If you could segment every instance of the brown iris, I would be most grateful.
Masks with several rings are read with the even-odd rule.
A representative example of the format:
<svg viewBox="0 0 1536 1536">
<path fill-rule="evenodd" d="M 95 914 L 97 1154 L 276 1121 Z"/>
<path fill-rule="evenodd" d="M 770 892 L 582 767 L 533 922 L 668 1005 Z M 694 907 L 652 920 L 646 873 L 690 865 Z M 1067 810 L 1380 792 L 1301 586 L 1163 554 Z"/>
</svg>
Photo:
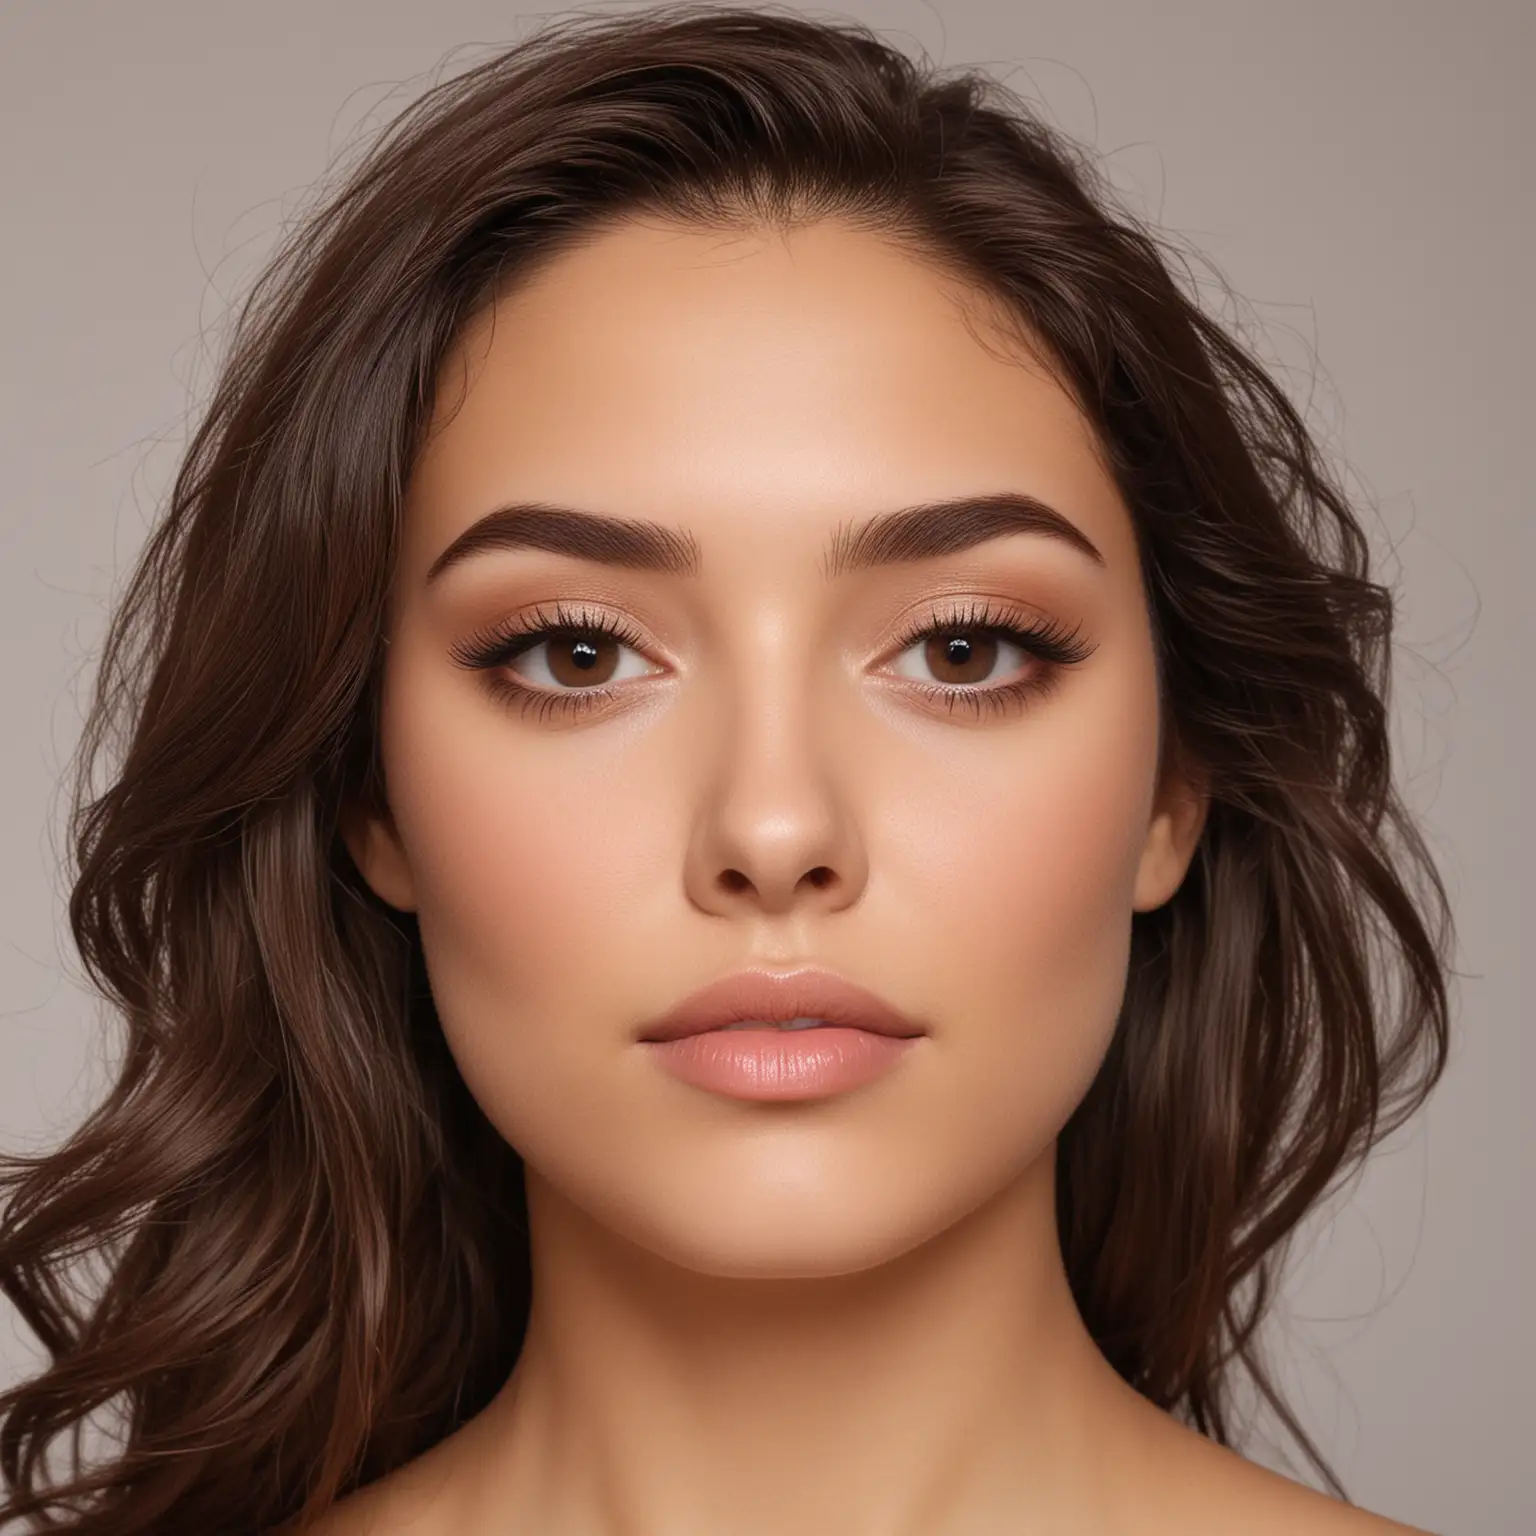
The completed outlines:
<svg viewBox="0 0 1536 1536">
<path fill-rule="evenodd" d="M 616 668 L 620 646 L 614 638 L 594 634 L 551 636 L 546 642 L 550 675 L 562 684 L 577 687 L 602 684 L 611 678 Z"/>
<path fill-rule="evenodd" d="M 952 633 L 946 636 L 935 635 L 926 642 L 925 659 L 939 681 L 948 684 L 964 684 L 985 681 L 996 663 L 999 643 L 996 637 L 983 634 L 966 634 Z M 951 670 L 946 676 L 945 667 Z"/>
</svg>

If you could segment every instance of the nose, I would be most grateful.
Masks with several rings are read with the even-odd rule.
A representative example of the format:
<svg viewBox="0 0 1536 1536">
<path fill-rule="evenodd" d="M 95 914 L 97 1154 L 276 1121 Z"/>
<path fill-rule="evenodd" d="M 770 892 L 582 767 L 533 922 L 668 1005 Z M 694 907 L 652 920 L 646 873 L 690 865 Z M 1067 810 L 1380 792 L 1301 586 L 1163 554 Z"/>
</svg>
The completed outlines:
<svg viewBox="0 0 1536 1536">
<path fill-rule="evenodd" d="M 857 902 L 867 882 L 867 856 L 857 819 L 824 738 L 816 731 L 805 706 L 786 707 L 781 699 L 776 707 L 750 709 L 738 704 L 718 734 L 716 760 L 702 796 L 686 861 L 685 881 L 690 899 L 702 910 L 722 916 L 749 911 L 780 915 L 802 908 L 831 913 Z"/>
</svg>

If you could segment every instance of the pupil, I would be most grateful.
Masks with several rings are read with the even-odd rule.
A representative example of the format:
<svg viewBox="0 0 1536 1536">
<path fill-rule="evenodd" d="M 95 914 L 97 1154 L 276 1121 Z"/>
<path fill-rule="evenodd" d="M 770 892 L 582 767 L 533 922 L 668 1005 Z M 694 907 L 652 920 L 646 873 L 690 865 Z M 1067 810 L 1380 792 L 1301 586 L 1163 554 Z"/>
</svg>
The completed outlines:
<svg viewBox="0 0 1536 1536">
<path fill-rule="evenodd" d="M 597 653 L 596 648 L 589 640 L 579 640 L 574 642 L 572 658 L 577 666 L 585 670 L 589 669 L 597 663 Z"/>
</svg>

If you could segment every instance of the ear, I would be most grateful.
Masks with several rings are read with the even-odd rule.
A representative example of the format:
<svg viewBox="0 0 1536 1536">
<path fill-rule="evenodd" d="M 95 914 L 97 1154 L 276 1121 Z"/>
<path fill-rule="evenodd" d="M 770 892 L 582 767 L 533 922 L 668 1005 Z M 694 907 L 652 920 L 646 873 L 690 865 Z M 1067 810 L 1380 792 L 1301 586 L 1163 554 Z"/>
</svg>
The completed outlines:
<svg viewBox="0 0 1536 1536">
<path fill-rule="evenodd" d="M 1165 904 L 1176 893 L 1186 874 L 1207 819 L 1210 800 L 1207 782 L 1202 774 L 1174 768 L 1163 775 L 1137 874 L 1133 906 L 1134 911 L 1151 911 Z"/>
<path fill-rule="evenodd" d="M 390 814 L 366 811 L 354 804 L 343 808 L 339 824 L 339 830 L 354 863 L 372 891 L 389 906 L 405 912 L 414 912 L 416 908 L 413 883 L 408 862 Z"/>
</svg>

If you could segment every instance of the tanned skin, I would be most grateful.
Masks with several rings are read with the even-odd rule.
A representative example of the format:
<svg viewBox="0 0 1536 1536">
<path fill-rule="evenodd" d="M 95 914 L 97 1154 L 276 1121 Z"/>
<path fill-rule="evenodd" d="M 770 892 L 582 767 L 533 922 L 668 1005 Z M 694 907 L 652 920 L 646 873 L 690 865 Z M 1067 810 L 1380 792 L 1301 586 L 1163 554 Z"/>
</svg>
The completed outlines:
<svg viewBox="0 0 1536 1536">
<path fill-rule="evenodd" d="M 881 237 L 829 220 L 783 236 L 625 223 L 550 264 L 474 322 L 443 368 L 436 426 L 411 479 L 392 611 L 381 730 L 390 816 L 348 820 L 348 843 L 374 891 L 418 919 L 442 1026 L 470 1091 L 526 1162 L 535 1295 L 526 1348 L 504 1391 L 480 1416 L 418 1461 L 336 1507 L 324 1536 L 784 1536 L 1383 1536 L 1412 1529 L 1341 1504 L 1214 1445 L 1126 1387 L 1092 1341 L 1070 1295 L 1055 1231 L 1053 1146 L 1108 1048 L 1125 982 L 1133 914 L 1166 903 L 1184 878 L 1208 809 L 1199 782 L 1157 776 L 1160 729 L 1148 612 L 1128 512 L 1081 412 L 979 294 Z M 743 1103 L 687 1086 L 658 1070 L 636 1037 L 642 1026 L 702 984 L 747 967 L 833 969 L 930 1025 L 897 1070 L 860 1090 L 815 1103 Z M 938 697 L 932 649 L 902 636 L 978 609 L 1074 631 L 1091 653 L 1012 706 Z M 1004 492 L 1036 498 L 1091 544 L 1020 529 L 948 554 L 832 572 L 827 555 L 863 521 L 922 503 Z M 436 561 L 488 512 L 530 502 L 662 527 L 695 556 L 692 569 L 634 569 L 544 548 L 484 548 L 428 577 Z M 494 673 L 462 666 L 454 647 L 557 604 L 618 624 L 635 638 L 602 651 L 607 695 L 589 708 L 493 690 L 495 679 L 551 696 L 581 691 L 550 641 Z M 1002 644 L 978 694 L 1047 670 Z"/>
</svg>

